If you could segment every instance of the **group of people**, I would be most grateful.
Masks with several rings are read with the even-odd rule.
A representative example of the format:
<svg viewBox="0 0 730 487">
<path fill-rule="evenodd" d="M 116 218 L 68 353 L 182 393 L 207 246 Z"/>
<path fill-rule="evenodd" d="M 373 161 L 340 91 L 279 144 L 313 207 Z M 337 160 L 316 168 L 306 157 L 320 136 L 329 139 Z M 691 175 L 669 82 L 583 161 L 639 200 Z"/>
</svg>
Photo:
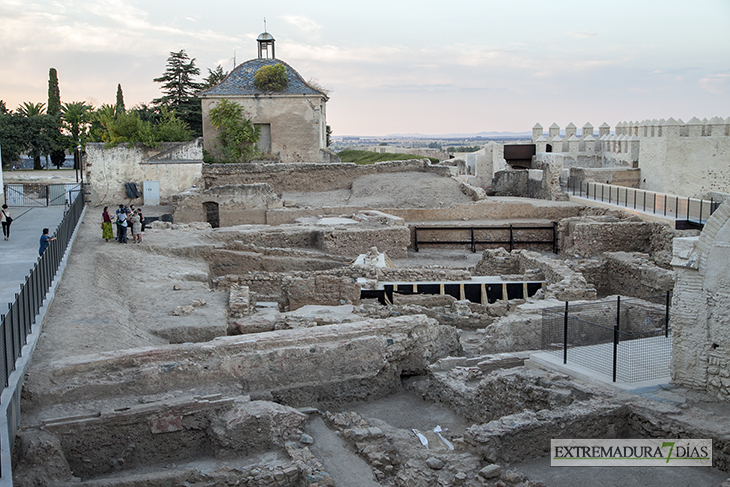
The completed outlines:
<svg viewBox="0 0 730 487">
<path fill-rule="evenodd" d="M 105 206 L 102 215 L 102 222 L 101 226 L 102 232 L 102 236 L 107 242 L 113 238 L 115 238 L 112 226 L 113 220 L 116 223 L 117 233 L 116 239 L 121 243 L 127 243 L 127 231 L 131 229 L 131 236 L 134 243 L 142 243 L 142 234 L 144 219 L 141 209 L 135 209 L 134 205 L 130 205 L 130 207 L 126 207 L 121 203 L 113 218 L 109 213 L 107 205 Z"/>
</svg>

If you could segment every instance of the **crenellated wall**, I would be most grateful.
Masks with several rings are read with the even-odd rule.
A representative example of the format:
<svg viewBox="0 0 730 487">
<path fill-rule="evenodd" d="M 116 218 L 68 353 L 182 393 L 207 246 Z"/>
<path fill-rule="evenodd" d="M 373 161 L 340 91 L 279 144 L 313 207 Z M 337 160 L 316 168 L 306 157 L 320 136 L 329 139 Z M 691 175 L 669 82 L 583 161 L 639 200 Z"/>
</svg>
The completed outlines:
<svg viewBox="0 0 730 487">
<path fill-rule="evenodd" d="M 553 154 L 562 156 L 563 166 L 566 170 L 572 168 L 637 168 L 641 170 L 640 189 L 693 197 L 702 197 L 711 192 L 730 193 L 730 117 L 726 119 L 715 117 L 709 120 L 693 118 L 687 122 L 671 118 L 667 119 L 621 122 L 617 123 L 613 133 L 610 126 L 604 122 L 598 129 L 597 135 L 589 122 L 583 126 L 581 137 L 577 136 L 577 127 L 571 123 L 563 129 L 555 123 L 550 126 L 546 135 L 542 127 L 539 123 L 532 128 L 532 139 L 538 154 L 546 153 L 549 145 Z"/>
</svg>

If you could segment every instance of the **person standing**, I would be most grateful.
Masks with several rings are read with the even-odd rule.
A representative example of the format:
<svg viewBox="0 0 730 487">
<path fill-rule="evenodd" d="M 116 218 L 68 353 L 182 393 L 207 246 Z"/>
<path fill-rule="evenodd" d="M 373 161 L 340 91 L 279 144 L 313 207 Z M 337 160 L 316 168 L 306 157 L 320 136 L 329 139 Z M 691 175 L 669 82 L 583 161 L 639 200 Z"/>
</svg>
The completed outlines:
<svg viewBox="0 0 730 487">
<path fill-rule="evenodd" d="M 107 242 L 114 237 L 113 235 L 112 222 L 111 218 L 108 212 L 108 206 L 105 206 L 102 215 L 103 220 L 101 225 L 102 233 L 102 238 L 106 240 Z"/>
<path fill-rule="evenodd" d="M 141 230 L 141 215 L 139 211 L 134 211 L 131 216 L 132 230 L 132 235 L 134 243 L 141 243 L 142 239 Z"/>
<path fill-rule="evenodd" d="M 50 241 L 56 240 L 56 237 L 49 237 L 49 228 L 44 228 L 40 240 L 39 255 L 42 255 L 49 245 Z"/>
<path fill-rule="evenodd" d="M 10 226 L 13 220 L 12 218 L 7 204 L 2 204 L 2 213 L 0 216 L 0 221 L 2 225 L 2 229 L 5 241 L 9 240 L 10 232 Z"/>
<path fill-rule="evenodd" d="M 127 216 L 125 211 L 120 211 L 117 217 L 117 222 L 119 231 L 118 234 L 118 242 L 126 244 L 127 240 L 126 236 L 128 224 L 127 220 Z"/>
</svg>

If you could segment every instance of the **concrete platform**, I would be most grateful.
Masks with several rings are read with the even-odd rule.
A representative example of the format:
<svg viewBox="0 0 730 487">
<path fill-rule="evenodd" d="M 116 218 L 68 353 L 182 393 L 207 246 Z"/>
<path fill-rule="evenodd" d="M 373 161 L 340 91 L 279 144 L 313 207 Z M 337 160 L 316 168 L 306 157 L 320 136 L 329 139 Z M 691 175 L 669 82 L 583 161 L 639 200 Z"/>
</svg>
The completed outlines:
<svg viewBox="0 0 730 487">
<path fill-rule="evenodd" d="M 9 207 L 13 221 L 10 227 L 10 239 L 7 241 L 0 239 L 0 293 L 0 313 L 6 313 L 9 305 L 15 300 L 15 294 L 20 292 L 20 286 L 26 278 L 39 258 L 39 242 L 43 228 L 49 228 L 52 235 L 62 220 L 66 210 L 66 206 L 51 206 L 34 208 L 22 207 Z"/>
</svg>

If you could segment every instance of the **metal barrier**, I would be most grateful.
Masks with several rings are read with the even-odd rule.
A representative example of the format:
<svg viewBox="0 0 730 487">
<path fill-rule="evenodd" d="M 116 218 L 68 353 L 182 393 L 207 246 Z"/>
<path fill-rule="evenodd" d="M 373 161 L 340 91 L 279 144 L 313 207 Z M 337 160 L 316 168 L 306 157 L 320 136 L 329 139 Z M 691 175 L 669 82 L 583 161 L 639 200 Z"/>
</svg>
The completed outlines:
<svg viewBox="0 0 730 487">
<path fill-rule="evenodd" d="M 414 251 L 419 252 L 419 245 L 428 244 L 451 245 L 468 245 L 473 253 L 477 251 L 477 245 L 490 246 L 506 246 L 510 252 L 518 245 L 533 245 L 538 244 L 551 245 L 553 253 L 558 254 L 557 223 L 553 222 L 550 226 L 538 225 L 480 226 L 414 226 Z M 433 232 L 468 233 L 467 237 L 457 240 L 452 239 L 444 240 L 439 240 Z M 521 238 L 522 233 L 528 231 L 532 234 L 536 232 L 546 234 L 545 238 L 541 239 L 533 238 Z M 419 239 L 419 231 L 422 236 L 424 231 L 431 235 L 431 238 Z M 493 236 L 499 234 L 502 238 L 486 238 L 489 234 Z"/>
<path fill-rule="evenodd" d="M 571 188 L 572 195 L 616 205 L 645 212 L 664 216 L 677 220 L 677 229 L 690 228 L 697 228 L 701 229 L 706 221 L 722 202 L 713 199 L 707 200 L 671 195 L 638 189 L 593 182 L 574 181 Z"/>
<path fill-rule="evenodd" d="M 47 249 L 39 258 L 20 288 L 20 292 L 16 294 L 14 303 L 9 304 L 8 312 L 0 317 L 0 340 L 2 344 L 3 361 L 0 365 L 0 378 L 4 380 L 4 387 L 8 387 L 8 380 L 15 367 L 16 360 L 20 357 L 22 348 L 27 342 L 27 338 L 31 331 L 31 327 L 36 321 L 36 316 L 43 304 L 47 292 L 51 286 L 66 249 L 78 223 L 84 207 L 84 198 L 75 198 L 55 232 L 56 240 L 50 241 Z"/>
<path fill-rule="evenodd" d="M 571 362 L 611 377 L 613 382 L 619 381 L 629 383 L 669 377 L 672 341 L 669 319 L 671 293 L 640 299 L 633 298 L 572 305 L 568 302 L 562 307 L 544 309 L 542 319 L 542 350 L 561 357 L 564 364 Z"/>
<path fill-rule="evenodd" d="M 17 184 L 5 184 L 4 189 L 5 200 L 9 207 L 41 207 L 65 205 L 69 205 L 73 203 L 81 191 L 81 183 L 65 184 L 51 184 L 47 185 L 30 183 L 19 183 Z"/>
</svg>

